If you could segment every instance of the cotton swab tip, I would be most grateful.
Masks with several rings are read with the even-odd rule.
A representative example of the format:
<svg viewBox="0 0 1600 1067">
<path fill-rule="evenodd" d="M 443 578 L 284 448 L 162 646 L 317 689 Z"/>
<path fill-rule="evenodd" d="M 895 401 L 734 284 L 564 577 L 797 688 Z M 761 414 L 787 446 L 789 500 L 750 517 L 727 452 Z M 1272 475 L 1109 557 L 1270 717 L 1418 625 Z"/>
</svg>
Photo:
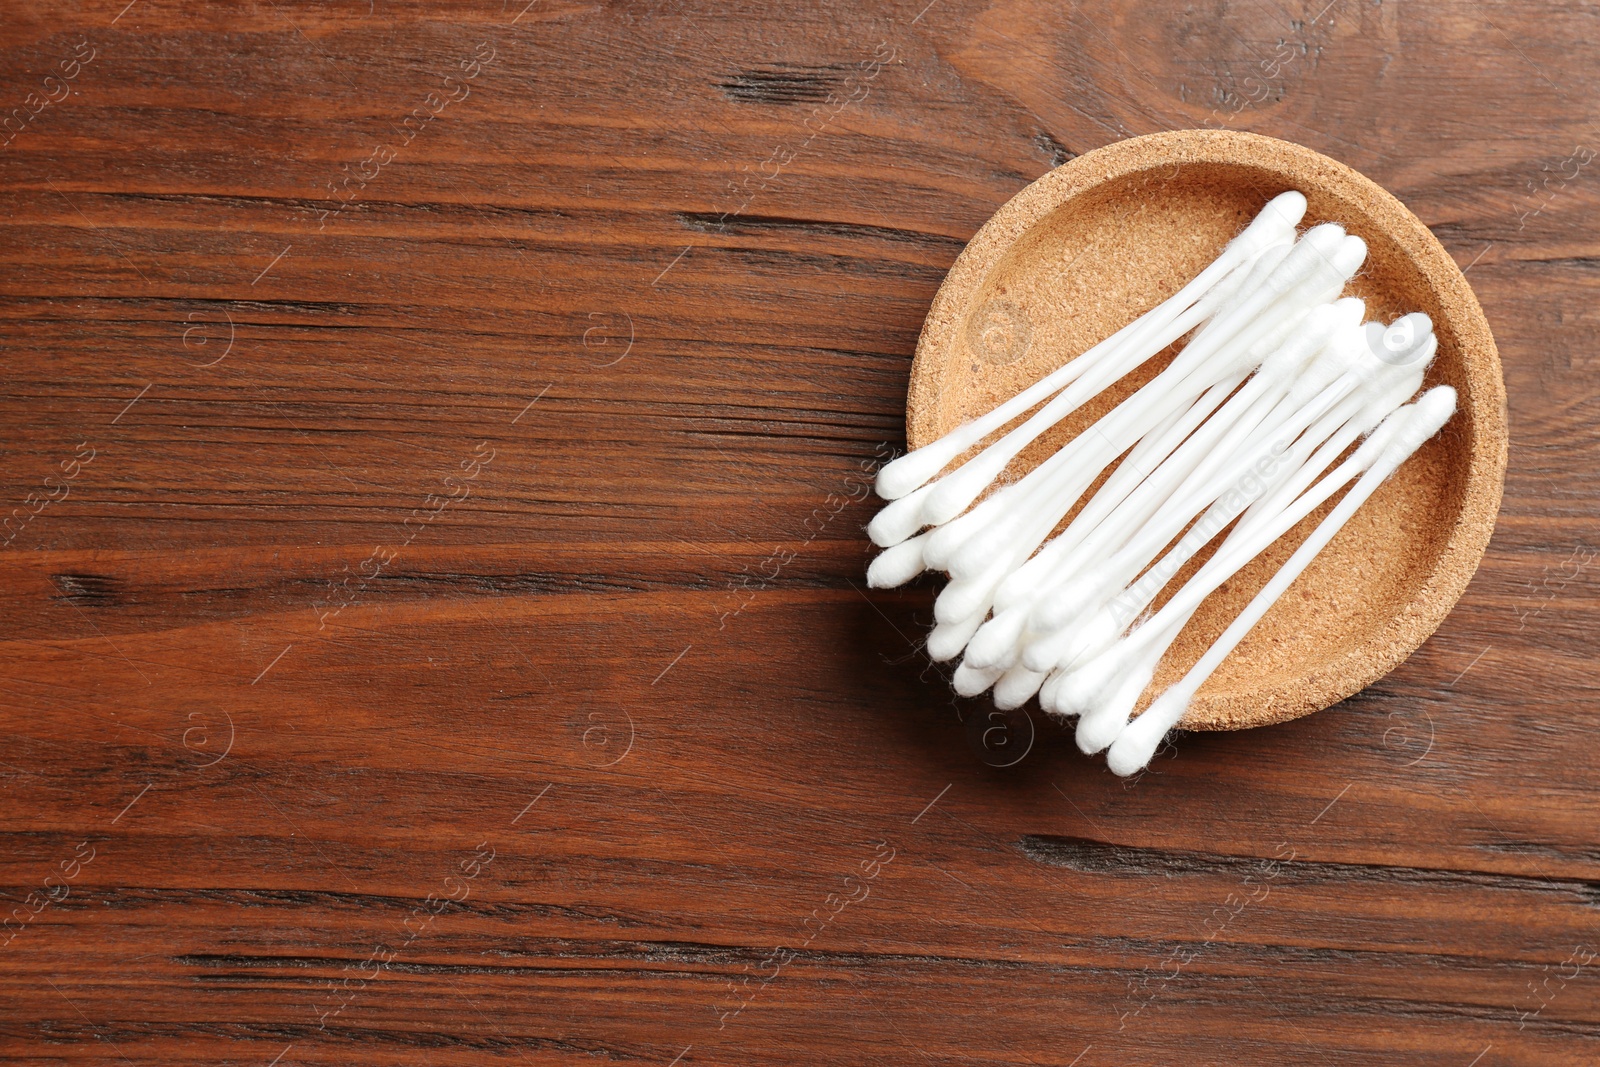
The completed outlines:
<svg viewBox="0 0 1600 1067">
<path fill-rule="evenodd" d="M 1427 339 L 1432 336 L 1432 322 L 1429 316 L 1420 312 L 1413 312 L 1397 318 L 1386 328 L 1376 323 L 1368 327 L 1369 332 L 1377 332 L 1376 343 L 1368 341 L 1375 353 L 1382 361 L 1394 365 L 1407 365 L 1415 360 Z"/>
<path fill-rule="evenodd" d="M 1438 336 L 1430 333 L 1411 361 L 1405 365 L 1425 368 L 1431 364 L 1437 351 L 1438 343 Z"/>
<path fill-rule="evenodd" d="M 976 580 L 955 580 L 948 583 L 935 600 L 934 613 L 936 622 L 941 624 L 959 622 L 986 608 L 987 592 Z"/>
<path fill-rule="evenodd" d="M 930 631 L 926 647 L 929 658 L 935 662 L 944 662 L 952 659 L 962 651 L 982 620 L 978 615 L 967 619 L 959 619 L 952 622 L 938 624 Z"/>
<path fill-rule="evenodd" d="M 924 568 L 923 547 L 927 539 L 923 536 L 906 541 L 887 549 L 874 558 L 867 570 L 867 581 L 870 588 L 892 588 L 900 586 L 920 574 Z"/>
<path fill-rule="evenodd" d="M 1342 279 L 1347 279 L 1353 276 L 1365 261 L 1368 251 L 1366 242 L 1360 237 L 1348 234 L 1330 260 L 1331 264 Z"/>
<path fill-rule="evenodd" d="M 1057 692 L 1066 675 L 1065 671 L 1055 670 L 1049 674 L 1042 684 L 1038 695 L 1041 708 L 1049 714 L 1058 714 L 1056 698 Z"/>
<path fill-rule="evenodd" d="M 957 667 L 952 677 L 952 686 L 958 695 L 966 697 L 976 697 L 993 685 L 1005 671 L 999 668 L 977 669 L 964 662 Z"/>
<path fill-rule="evenodd" d="M 941 470 L 950 457 L 943 456 L 935 449 L 918 449 L 896 459 L 880 468 L 875 483 L 875 490 L 880 499 L 895 500 L 917 489 Z"/>
<path fill-rule="evenodd" d="M 1415 451 L 1438 431 L 1455 413 L 1457 402 L 1457 392 L 1450 386 L 1442 385 L 1429 390 L 1414 404 L 1410 419 L 1400 429 L 1390 447 L 1403 459 Z"/>
<path fill-rule="evenodd" d="M 1160 697 L 1136 719 L 1126 726 L 1111 745 L 1107 754 L 1108 768 L 1120 776 L 1131 775 L 1147 766 L 1168 730 L 1180 720 L 1186 708 L 1187 700 L 1177 693 L 1170 690 Z"/>
<path fill-rule="evenodd" d="M 1152 671 L 1148 668 L 1142 672 L 1143 677 L 1118 685 L 1115 691 L 1107 695 L 1103 702 L 1084 711 L 1075 730 L 1074 739 L 1080 750 L 1086 755 L 1093 755 L 1105 750 L 1115 741 L 1126 728 L 1128 717 L 1140 694 L 1147 684 Z"/>
<path fill-rule="evenodd" d="M 1305 281 L 1320 267 L 1324 267 L 1331 262 L 1344 244 L 1346 233 L 1342 227 L 1334 223 L 1325 223 L 1314 227 L 1301 238 L 1265 283 L 1272 292 L 1283 293 Z"/>
<path fill-rule="evenodd" d="M 993 697 L 996 707 L 1002 710 L 1010 710 L 1021 706 L 1037 692 L 1047 676 L 1045 672 L 1033 672 L 1019 665 L 1007 670 L 995 684 Z"/>
<path fill-rule="evenodd" d="M 1085 714 L 1101 704 L 1110 689 L 1122 675 L 1125 657 L 1120 647 L 1113 647 L 1079 667 L 1062 685 L 1058 693 L 1058 705 L 1070 713 Z"/>
<path fill-rule="evenodd" d="M 921 512 L 927 493 L 923 490 L 919 490 L 891 502 L 881 509 L 868 524 L 867 533 L 872 542 L 882 548 L 887 548 L 898 544 L 915 534 L 922 526 Z"/>
<path fill-rule="evenodd" d="M 1292 228 L 1299 225 L 1307 209 L 1307 198 L 1297 190 L 1288 190 L 1269 201 L 1260 214 L 1264 216 L 1271 215 L 1281 224 Z"/>
<path fill-rule="evenodd" d="M 1027 611 L 1015 609 L 995 616 L 979 629 L 967 647 L 966 661 L 978 668 L 986 668 L 998 664 L 1015 649 L 1028 615 Z"/>
<path fill-rule="evenodd" d="M 1295 228 L 1304 216 L 1307 204 L 1304 194 L 1292 190 L 1279 195 L 1267 203 L 1250 224 L 1231 243 L 1232 248 L 1248 255 L 1252 255 L 1292 235 Z"/>
</svg>

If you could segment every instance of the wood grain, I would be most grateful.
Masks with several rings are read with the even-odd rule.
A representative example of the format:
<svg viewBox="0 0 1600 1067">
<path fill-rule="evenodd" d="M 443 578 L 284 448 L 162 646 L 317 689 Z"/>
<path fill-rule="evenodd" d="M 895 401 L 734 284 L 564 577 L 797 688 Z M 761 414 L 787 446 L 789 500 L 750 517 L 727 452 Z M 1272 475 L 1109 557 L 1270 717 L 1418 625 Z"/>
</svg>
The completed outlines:
<svg viewBox="0 0 1600 1067">
<path fill-rule="evenodd" d="M 0 448 L 12 522 L 0 558 L 5 753 L 0 759 L 0 1057 L 26 1064 L 1032 1063 L 1590 1064 L 1600 1031 L 1594 652 L 1600 342 L 1593 10 L 1579 3 L 1055 4 L 1031 0 L 786 5 L 290 3 L 6 3 L 1 57 Z M 1469 273 L 1505 360 L 1513 436 L 1504 510 L 1484 567 L 1441 630 L 1393 675 L 1330 711 L 1264 731 L 1185 737 L 1135 783 L 1117 781 L 1035 713 L 1033 750 L 1004 770 L 981 761 L 985 705 L 955 701 L 919 650 L 935 587 L 866 594 L 866 472 L 902 443 L 906 374 L 928 302 L 966 240 L 1013 192 L 1063 160 L 1131 134 L 1204 125 L 1247 129 L 1304 143 L 1368 173 L 1416 211 Z"/>
</svg>

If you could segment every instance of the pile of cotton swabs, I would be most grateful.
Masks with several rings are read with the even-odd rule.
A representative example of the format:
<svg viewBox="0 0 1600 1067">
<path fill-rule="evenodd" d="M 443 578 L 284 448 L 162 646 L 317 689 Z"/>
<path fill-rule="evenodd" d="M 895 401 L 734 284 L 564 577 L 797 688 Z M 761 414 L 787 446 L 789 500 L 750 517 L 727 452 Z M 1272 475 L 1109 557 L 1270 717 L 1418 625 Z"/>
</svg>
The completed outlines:
<svg viewBox="0 0 1600 1067">
<path fill-rule="evenodd" d="M 1313 227 L 1295 240 L 1306 198 L 1292 191 L 1274 199 L 1212 263 L 1176 295 L 985 415 L 882 467 L 875 487 L 888 503 L 868 526 L 872 541 L 884 548 L 867 571 L 872 587 L 897 587 L 927 569 L 944 570 L 951 579 L 938 597 L 927 651 L 937 662 L 962 657 L 952 684 L 967 697 L 990 689 L 999 708 L 1019 707 L 1036 693 L 1044 710 L 1078 718 L 1076 741 L 1086 754 L 1106 750 L 1110 769 L 1125 776 L 1145 766 L 1200 687 L 1378 485 L 1451 417 L 1457 397 L 1450 387 L 1435 387 L 1410 404 L 1438 345 L 1426 315 L 1409 314 L 1388 327 L 1363 323 L 1364 303 L 1338 295 L 1366 258 L 1366 243 L 1332 223 Z M 1136 718 L 1130 719 L 1162 656 L 1207 595 L 1348 484 L 1342 499 L 1198 662 Z M 986 492 L 1023 448 L 1090 399 L 1191 332 L 1192 336 L 1163 371 L 1022 478 Z M 1226 530 L 1211 557 L 1154 612 L 1150 606 L 1187 561 Z M 1032 414 L 948 472 L 951 461 L 1036 407 Z"/>
</svg>

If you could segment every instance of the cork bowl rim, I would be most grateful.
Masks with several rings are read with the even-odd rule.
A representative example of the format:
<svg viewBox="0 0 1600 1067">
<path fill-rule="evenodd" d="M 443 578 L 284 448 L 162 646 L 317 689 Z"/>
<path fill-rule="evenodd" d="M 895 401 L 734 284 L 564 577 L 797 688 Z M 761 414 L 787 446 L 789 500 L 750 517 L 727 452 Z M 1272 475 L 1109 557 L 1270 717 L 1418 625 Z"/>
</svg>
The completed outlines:
<svg viewBox="0 0 1600 1067">
<path fill-rule="evenodd" d="M 1464 452 L 1465 480 L 1450 530 L 1411 600 L 1338 653 L 1308 667 L 1299 678 L 1274 677 L 1253 688 L 1217 694 L 1202 687 L 1180 725 L 1189 730 L 1232 730 L 1282 722 L 1326 708 L 1357 693 L 1398 666 L 1434 632 L 1465 591 L 1489 543 L 1500 504 L 1508 449 L 1505 393 L 1499 357 L 1487 320 L 1462 271 L 1424 223 L 1389 192 L 1348 166 L 1301 145 L 1256 134 L 1222 130 L 1179 130 L 1130 138 L 1081 155 L 1026 186 L 983 225 L 950 268 L 924 322 L 912 368 L 907 399 L 907 441 L 912 449 L 929 443 L 953 427 L 941 413 L 941 392 L 953 386 L 955 354 L 967 316 L 1005 257 L 1042 222 L 1076 199 L 1143 175 L 1178 173 L 1187 165 L 1234 166 L 1275 177 L 1282 186 L 1348 206 L 1387 241 L 1431 291 L 1455 341 L 1452 359 L 1459 360 L 1458 417 L 1468 429 L 1451 447 Z"/>
</svg>

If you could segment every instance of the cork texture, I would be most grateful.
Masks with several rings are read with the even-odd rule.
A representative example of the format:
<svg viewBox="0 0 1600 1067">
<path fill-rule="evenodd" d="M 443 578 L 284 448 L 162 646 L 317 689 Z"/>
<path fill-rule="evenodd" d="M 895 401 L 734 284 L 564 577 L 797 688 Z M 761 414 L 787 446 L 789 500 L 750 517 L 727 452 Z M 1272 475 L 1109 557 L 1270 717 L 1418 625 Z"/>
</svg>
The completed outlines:
<svg viewBox="0 0 1600 1067">
<path fill-rule="evenodd" d="M 950 270 L 924 322 L 906 401 L 908 443 L 919 448 L 989 409 L 1169 297 L 1213 259 L 1270 197 L 1292 188 L 1306 194 L 1308 224 L 1336 222 L 1368 242 L 1369 259 L 1345 291 L 1366 300 L 1369 320 L 1420 310 L 1432 318 L 1440 349 L 1424 385 L 1451 384 L 1460 395 L 1456 416 L 1365 504 L 1198 693 L 1181 726 L 1201 730 L 1238 729 L 1286 721 L 1342 701 L 1393 669 L 1434 632 L 1468 585 L 1490 538 L 1500 501 L 1507 455 L 1506 401 L 1498 353 L 1480 306 L 1459 268 L 1423 223 L 1391 194 L 1343 164 L 1290 142 L 1233 131 L 1190 129 L 1128 139 L 1076 158 L 1023 189 L 981 228 Z M 1141 705 L 1186 671 L 1337 502 L 1337 495 L 1207 599 L 1166 657 Z M 1167 352 L 1101 395 L 1018 456 L 1001 481 L 1019 478 L 1155 374 L 1171 359 Z M 1210 555 L 1207 549 L 1170 583 L 1164 598 Z"/>
</svg>

